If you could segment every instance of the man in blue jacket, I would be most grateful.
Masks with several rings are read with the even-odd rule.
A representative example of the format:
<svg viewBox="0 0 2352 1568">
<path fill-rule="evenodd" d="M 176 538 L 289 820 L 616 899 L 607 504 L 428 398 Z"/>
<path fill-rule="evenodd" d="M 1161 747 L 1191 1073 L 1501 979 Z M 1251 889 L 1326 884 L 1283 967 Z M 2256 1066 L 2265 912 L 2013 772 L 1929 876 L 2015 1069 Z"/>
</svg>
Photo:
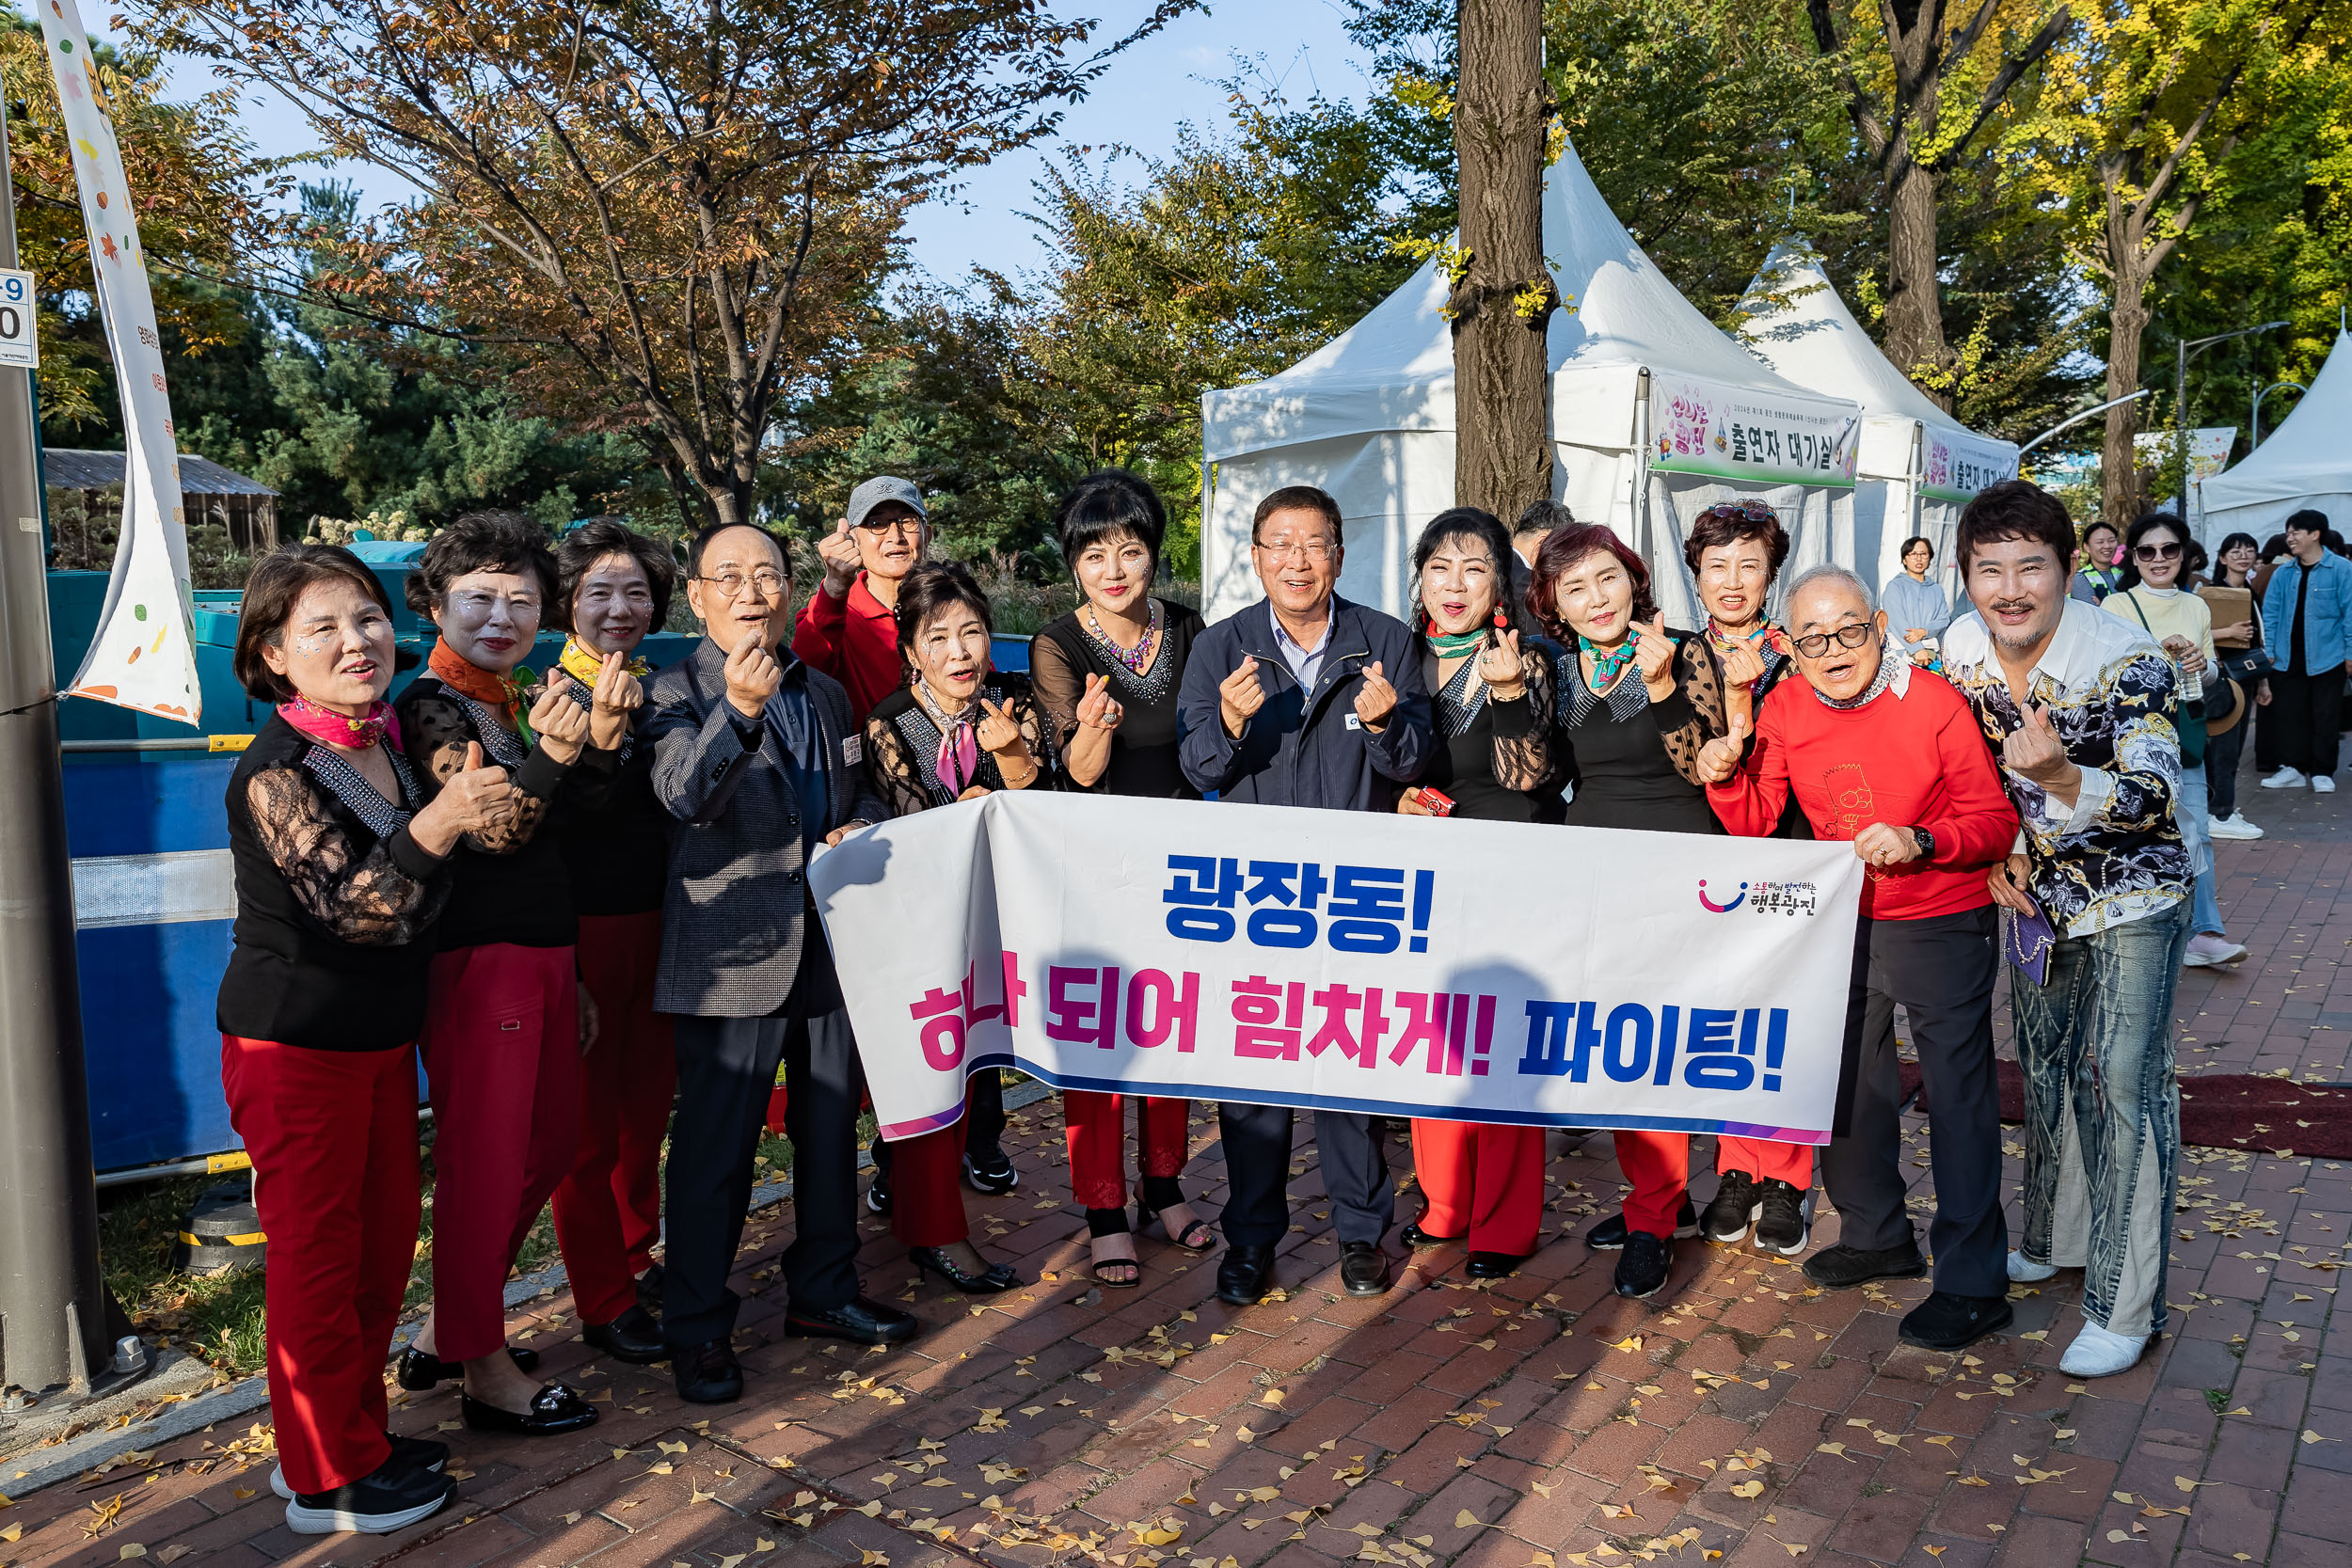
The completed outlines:
<svg viewBox="0 0 2352 1568">
<path fill-rule="evenodd" d="M 2275 666 L 2269 676 L 2271 717 L 2280 725 L 2280 769 L 2262 781 L 2265 788 L 2296 787 L 2307 782 L 2314 792 L 2333 792 L 2343 697 L 2352 659 L 2352 563 L 2327 550 L 2328 518 L 2317 510 L 2304 509 L 2286 519 L 2285 538 L 2293 559 L 2274 571 L 2263 601 L 2263 620 Z"/>
<path fill-rule="evenodd" d="M 1180 695 L 1180 756 L 1189 782 L 1223 800 L 1358 811 L 1392 812 L 1400 789 L 1419 776 L 1432 746 L 1431 705 L 1408 628 L 1393 618 L 1336 596 L 1343 561 L 1341 516 L 1336 500 L 1315 486 L 1288 486 L 1266 496 L 1252 518 L 1252 561 L 1267 596 L 1208 629 L 1193 643 Z M 1221 1220 L 1228 1246 L 1218 1273 L 1218 1296 L 1232 1305 L 1254 1304 L 1271 1288 L 1275 1249 L 1288 1227 L 1287 1183 L 1294 1121 L 1290 1107 L 1224 1103 L 1219 1112 L 1231 1189 Z M 1368 1117 L 1318 1110 L 1315 1130 L 1321 1167 L 1342 1246 L 1342 1281 L 1351 1295 L 1375 1295 L 1388 1289 L 1391 1269 L 1380 1243 L 1393 1218 L 1393 1196 L 1383 1154 Z"/>
</svg>

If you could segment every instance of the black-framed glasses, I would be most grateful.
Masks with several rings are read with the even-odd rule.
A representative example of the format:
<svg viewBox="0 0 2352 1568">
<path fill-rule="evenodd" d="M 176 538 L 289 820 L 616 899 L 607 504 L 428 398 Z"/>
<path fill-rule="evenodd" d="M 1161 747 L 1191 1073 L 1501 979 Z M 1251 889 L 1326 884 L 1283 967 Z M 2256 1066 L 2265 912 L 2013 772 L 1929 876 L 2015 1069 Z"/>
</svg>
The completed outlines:
<svg viewBox="0 0 2352 1568">
<path fill-rule="evenodd" d="M 1798 651 L 1809 657 L 1819 657 L 1825 654 L 1833 641 L 1844 648 L 1857 648 L 1876 633 L 1876 626 L 1870 622 L 1857 622 L 1827 633 L 1818 633 L 1793 638 L 1793 642 Z"/>
<path fill-rule="evenodd" d="M 870 513 L 854 526 L 860 530 L 880 534 L 902 530 L 911 534 L 919 534 L 926 525 L 921 516 L 906 514 L 895 514 L 880 515 Z"/>
<path fill-rule="evenodd" d="M 1777 515 L 1773 508 L 1759 502 L 1742 500 L 1718 503 L 1708 508 L 1699 515 L 1700 518 L 1711 515 L 1727 519 L 1738 519 L 1758 523 L 1777 522 Z"/>
<path fill-rule="evenodd" d="M 2185 547 L 2178 542 L 2157 545 L 2144 544 L 2134 547 L 2135 559 L 2143 562 L 2169 561 L 2180 558 Z"/>
</svg>

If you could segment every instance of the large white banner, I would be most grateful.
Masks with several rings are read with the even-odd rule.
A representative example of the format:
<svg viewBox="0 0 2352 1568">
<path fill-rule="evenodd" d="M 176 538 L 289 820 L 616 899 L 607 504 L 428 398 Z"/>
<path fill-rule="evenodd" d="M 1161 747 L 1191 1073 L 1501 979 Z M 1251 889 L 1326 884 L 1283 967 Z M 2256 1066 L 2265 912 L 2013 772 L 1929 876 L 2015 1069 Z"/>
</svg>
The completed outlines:
<svg viewBox="0 0 2352 1568">
<path fill-rule="evenodd" d="M 78 186 L 103 325 L 117 377 L 128 453 L 122 527 L 97 634 L 68 692 L 193 723 L 200 719 L 200 691 L 192 635 L 192 598 L 176 443 L 155 319 L 131 196 L 75 0 L 37 0 Z"/>
<path fill-rule="evenodd" d="M 1041 792 L 1005 792 L 882 824 L 818 856 L 809 872 L 855 1028 L 882 1137 L 901 1140 L 957 1119 L 968 1071 L 1006 1065 L 1059 1086 L 1505 1123 L 1645 1128 L 1825 1143 L 1832 1124 L 1862 871 L 1848 844 L 1693 836 Z"/>
<path fill-rule="evenodd" d="M 1854 483 L 1861 421 L 1854 404 L 1788 394 L 1767 394 L 1653 370 L 1650 374 L 1650 467 L 1657 469 L 1757 483 L 1850 487 Z"/>
</svg>

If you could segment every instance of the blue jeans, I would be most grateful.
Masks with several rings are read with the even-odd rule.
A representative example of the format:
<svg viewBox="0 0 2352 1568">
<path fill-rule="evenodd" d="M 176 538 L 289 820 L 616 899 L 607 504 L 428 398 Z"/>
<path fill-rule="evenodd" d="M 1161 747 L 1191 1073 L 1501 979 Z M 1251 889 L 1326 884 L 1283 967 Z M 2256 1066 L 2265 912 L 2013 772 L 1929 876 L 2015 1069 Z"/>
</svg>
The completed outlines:
<svg viewBox="0 0 2352 1568">
<path fill-rule="evenodd" d="M 2087 937 L 2062 939 L 2053 947 L 2042 987 L 2011 970 L 2011 1000 L 2026 1100 L 2023 1252 L 2030 1260 L 2085 1269 L 2084 1317 L 2121 1336 L 2145 1336 L 2164 1327 L 2168 1227 L 2177 1190 L 2180 1134 L 2171 1006 L 2190 922 L 2185 900 L 2158 912 Z"/>
<path fill-rule="evenodd" d="M 2204 768 L 2183 768 L 2175 794 L 2175 818 L 2196 876 L 2189 934 L 2226 935 L 2216 895 L 2216 866 L 2210 833 L 2209 783 Z"/>
</svg>

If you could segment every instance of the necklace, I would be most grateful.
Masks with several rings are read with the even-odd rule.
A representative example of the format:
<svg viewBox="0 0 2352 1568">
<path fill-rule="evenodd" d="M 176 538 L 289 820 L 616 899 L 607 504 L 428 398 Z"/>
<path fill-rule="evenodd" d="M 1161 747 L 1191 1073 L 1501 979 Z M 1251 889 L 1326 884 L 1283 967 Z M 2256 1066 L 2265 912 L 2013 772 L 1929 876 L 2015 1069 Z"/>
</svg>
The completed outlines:
<svg viewBox="0 0 2352 1568">
<path fill-rule="evenodd" d="M 1613 649 L 1603 650 L 1580 633 L 1578 637 L 1579 651 L 1594 658 L 1594 690 L 1598 691 L 1611 687 L 1634 658 L 1637 649 L 1637 640 L 1629 636 Z"/>
<path fill-rule="evenodd" d="M 1091 641 L 1136 677 L 1140 678 L 1152 655 L 1163 627 L 1163 610 L 1159 600 L 1153 599 L 1149 602 L 1149 622 L 1145 635 L 1132 651 L 1120 647 L 1104 632 L 1090 602 L 1086 608 L 1085 627 Z"/>
</svg>

